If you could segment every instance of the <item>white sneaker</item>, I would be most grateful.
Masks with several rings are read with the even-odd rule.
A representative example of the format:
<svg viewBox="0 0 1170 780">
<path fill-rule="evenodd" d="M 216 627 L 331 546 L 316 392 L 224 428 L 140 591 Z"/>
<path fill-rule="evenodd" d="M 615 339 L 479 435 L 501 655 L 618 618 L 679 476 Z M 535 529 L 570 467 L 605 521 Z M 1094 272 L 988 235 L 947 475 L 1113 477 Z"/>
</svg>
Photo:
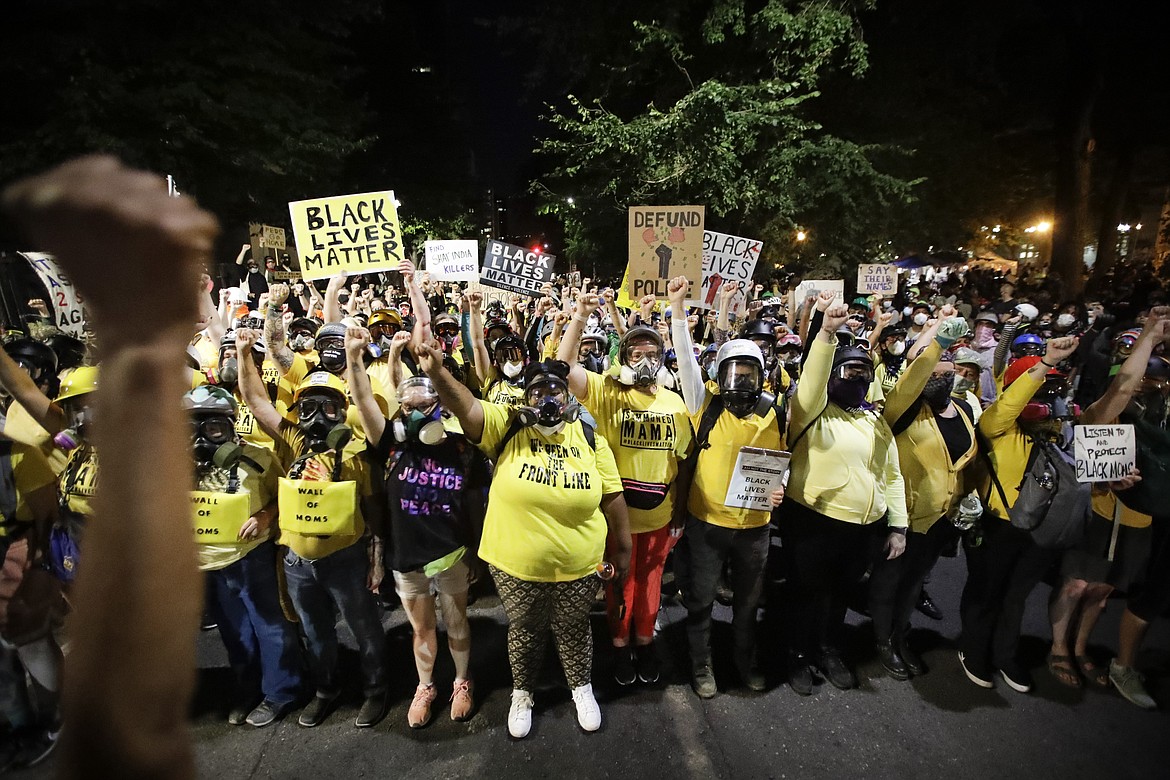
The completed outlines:
<svg viewBox="0 0 1170 780">
<path fill-rule="evenodd" d="M 572 690 L 572 697 L 576 706 L 578 721 L 582 729 L 588 732 L 597 731 L 601 725 L 601 712 L 593 693 L 591 684 L 587 684 Z"/>
<path fill-rule="evenodd" d="M 529 734 L 532 722 L 532 710 L 534 703 L 531 694 L 526 691 L 515 689 L 512 693 L 512 701 L 508 717 L 508 725 L 510 736 L 521 740 Z"/>
</svg>

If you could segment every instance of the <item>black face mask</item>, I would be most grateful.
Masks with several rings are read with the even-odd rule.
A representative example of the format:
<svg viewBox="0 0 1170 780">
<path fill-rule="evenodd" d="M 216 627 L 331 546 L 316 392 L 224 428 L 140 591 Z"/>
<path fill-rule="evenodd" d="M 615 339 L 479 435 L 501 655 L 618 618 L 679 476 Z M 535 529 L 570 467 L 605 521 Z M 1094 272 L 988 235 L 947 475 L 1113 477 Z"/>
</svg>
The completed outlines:
<svg viewBox="0 0 1170 780">
<path fill-rule="evenodd" d="M 923 400 L 936 412 L 944 410 L 950 402 L 950 398 L 954 385 L 954 375 L 949 375 L 945 377 L 930 377 L 921 393 Z"/>
<path fill-rule="evenodd" d="M 229 387 L 233 387 L 237 385 L 239 375 L 238 364 L 236 358 L 229 358 L 222 361 L 219 371 L 219 383 L 224 386 Z"/>
<path fill-rule="evenodd" d="M 319 350 L 320 364 L 321 368 L 333 374 L 339 374 L 345 371 L 346 367 L 346 354 L 344 348 L 330 345 Z"/>
<path fill-rule="evenodd" d="M 311 415 L 299 417 L 297 425 L 308 441 L 311 449 L 324 449 L 324 443 L 329 433 L 337 423 L 328 419 L 320 410 Z"/>
<path fill-rule="evenodd" d="M 590 353 L 590 354 L 580 360 L 579 362 L 585 370 L 598 374 L 603 373 L 603 364 L 601 359 L 595 354 Z"/>
<path fill-rule="evenodd" d="M 759 392 L 738 391 L 722 391 L 721 394 L 725 408 L 738 418 L 745 418 L 754 412 L 760 396 Z"/>
<path fill-rule="evenodd" d="M 836 377 L 831 377 L 828 383 L 827 392 L 829 399 L 842 408 L 850 410 L 860 408 L 866 397 L 870 382 L 863 377 L 852 379 L 843 379 Z"/>
</svg>

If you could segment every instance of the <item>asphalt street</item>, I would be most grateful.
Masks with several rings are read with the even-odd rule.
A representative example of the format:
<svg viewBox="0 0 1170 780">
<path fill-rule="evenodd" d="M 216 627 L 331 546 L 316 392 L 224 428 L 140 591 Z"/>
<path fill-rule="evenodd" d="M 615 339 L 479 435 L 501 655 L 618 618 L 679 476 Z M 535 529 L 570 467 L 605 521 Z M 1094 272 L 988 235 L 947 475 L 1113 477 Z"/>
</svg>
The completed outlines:
<svg viewBox="0 0 1170 780">
<path fill-rule="evenodd" d="M 346 694 L 327 722 L 313 730 L 298 727 L 295 713 L 265 730 L 225 724 L 232 682 L 224 651 L 215 630 L 199 636 L 199 690 L 192 714 L 200 777 L 354 778 L 361 777 L 592 778 L 627 777 L 778 778 L 793 777 L 948 778 L 1156 778 L 1170 777 L 1170 633 L 1165 621 L 1154 626 L 1140 661 L 1163 710 L 1143 713 L 1111 690 L 1072 690 L 1057 683 L 1043 666 L 1050 636 L 1045 607 L 1050 588 L 1042 585 L 1033 593 L 1025 620 L 1023 647 L 1037 679 L 1034 692 L 1022 696 L 1001 683 L 993 690 L 983 690 L 966 681 L 952 645 L 958 633 L 958 602 L 966 567 L 962 557 L 941 560 L 928 589 L 945 614 L 942 622 L 915 615 L 915 644 L 923 650 L 930 673 L 906 683 L 886 677 L 873 652 L 867 618 L 851 612 L 847 655 L 858 671 L 860 688 L 846 692 L 821 683 L 811 697 L 796 696 L 784 682 L 782 636 L 763 613 L 763 664 L 771 687 L 758 695 L 738 686 L 729 655 L 729 610 L 717 606 L 714 645 L 720 694 L 709 702 L 698 699 L 689 688 L 681 606 L 666 602 L 659 619 L 667 672 L 659 685 L 622 688 L 613 681 L 600 612 L 593 615 L 596 643 L 594 684 L 605 721 L 594 735 L 581 731 L 551 646 L 542 688 L 537 691 L 532 734 L 520 742 L 508 736 L 506 722 L 511 686 L 506 655 L 504 614 L 495 596 L 484 595 L 471 607 L 477 710 L 470 722 L 454 723 L 443 708 L 428 728 L 412 731 L 405 720 L 416 682 L 408 628 L 400 608 L 386 613 L 391 668 L 396 670 L 390 715 L 374 729 L 358 730 L 352 725 L 360 700 L 354 652 L 341 659 L 350 672 Z M 1113 653 L 1121 601 L 1113 600 L 1096 631 L 1093 647 L 1103 661 Z M 436 677 L 445 702 L 453 674 L 449 656 L 443 652 Z M 51 764 L 19 776 L 50 777 Z"/>
</svg>

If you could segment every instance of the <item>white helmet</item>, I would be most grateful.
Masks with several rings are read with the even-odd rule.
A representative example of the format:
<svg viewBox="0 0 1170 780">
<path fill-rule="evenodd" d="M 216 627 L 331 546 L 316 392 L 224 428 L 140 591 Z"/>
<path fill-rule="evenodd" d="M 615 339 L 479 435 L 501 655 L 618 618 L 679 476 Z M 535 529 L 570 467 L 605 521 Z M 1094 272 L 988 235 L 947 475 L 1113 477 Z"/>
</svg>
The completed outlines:
<svg viewBox="0 0 1170 780">
<path fill-rule="evenodd" d="M 765 365 L 761 349 L 748 339 L 734 339 L 721 346 L 716 356 L 717 378 L 725 407 L 738 417 L 744 417 L 754 412 L 763 415 L 775 399 L 763 392 Z M 742 370 L 734 370 L 739 365 Z"/>
</svg>

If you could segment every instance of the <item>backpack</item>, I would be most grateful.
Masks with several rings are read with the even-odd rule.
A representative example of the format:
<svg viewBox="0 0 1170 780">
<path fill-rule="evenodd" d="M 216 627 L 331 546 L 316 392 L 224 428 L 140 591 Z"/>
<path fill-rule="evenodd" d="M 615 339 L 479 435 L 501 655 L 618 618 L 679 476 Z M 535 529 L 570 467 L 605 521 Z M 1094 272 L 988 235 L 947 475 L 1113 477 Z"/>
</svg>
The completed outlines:
<svg viewBox="0 0 1170 780">
<path fill-rule="evenodd" d="M 1127 508 L 1149 515 L 1165 515 L 1170 512 L 1170 431 L 1139 418 L 1132 421 L 1135 427 L 1136 453 L 1136 464 L 1142 479 L 1129 489 L 1115 492 L 1118 498 Z"/>
<path fill-rule="evenodd" d="M 513 421 L 501 440 L 498 449 L 500 454 L 502 454 L 508 442 L 513 438 L 526 426 L 518 418 Z M 589 424 L 583 420 L 579 419 L 586 440 L 592 450 L 596 451 L 596 434 L 594 428 Z"/>
<path fill-rule="evenodd" d="M 1033 443 L 1016 502 L 1007 509 L 1011 526 L 1030 533 L 1036 545 L 1044 549 L 1059 550 L 1070 549 L 1082 541 L 1090 516 L 1091 484 L 1077 482 L 1074 458 L 1051 441 L 1032 438 Z M 1002 486 L 988 456 L 989 473 L 1005 507 L 1008 503 Z M 980 450 L 986 455 L 990 449 L 980 433 Z"/>
</svg>

